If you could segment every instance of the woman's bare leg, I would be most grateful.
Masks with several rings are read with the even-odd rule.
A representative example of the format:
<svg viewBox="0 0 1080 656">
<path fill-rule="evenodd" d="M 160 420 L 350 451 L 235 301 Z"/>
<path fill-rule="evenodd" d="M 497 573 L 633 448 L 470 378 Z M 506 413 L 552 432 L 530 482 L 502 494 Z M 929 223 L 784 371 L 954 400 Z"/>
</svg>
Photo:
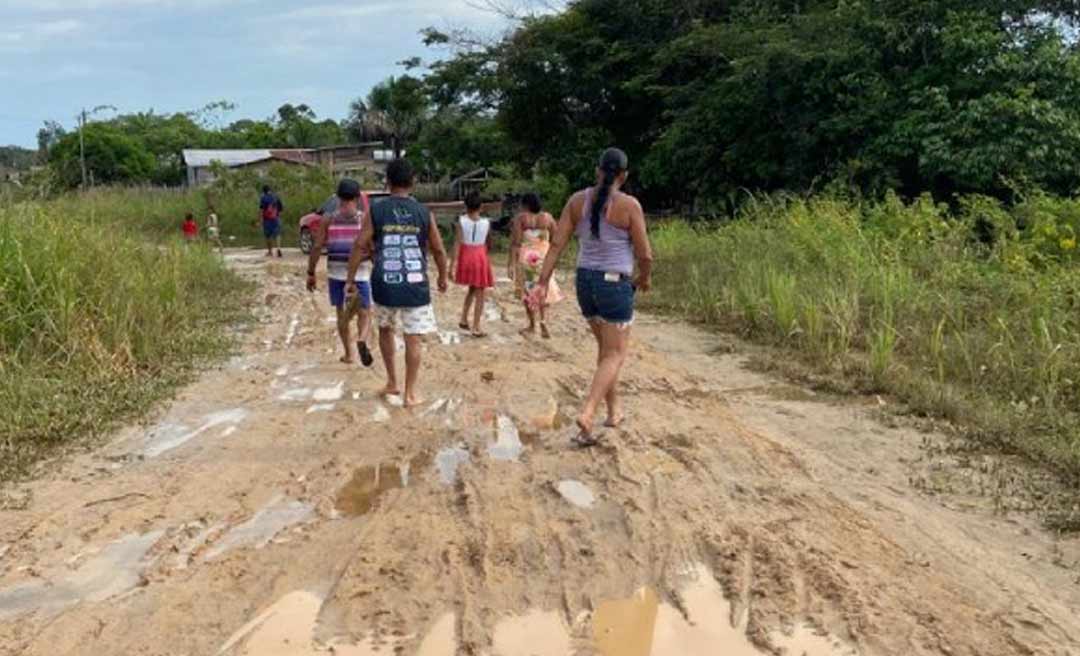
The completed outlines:
<svg viewBox="0 0 1080 656">
<path fill-rule="evenodd" d="M 607 401 L 609 410 L 618 410 L 618 398 L 614 389 L 619 377 L 620 371 L 625 359 L 628 340 L 628 330 L 613 324 L 594 322 L 593 327 L 594 334 L 598 339 L 598 364 L 587 399 L 577 421 L 579 429 L 586 435 L 591 434 L 592 426 L 596 411 L 600 403 Z"/>
<path fill-rule="evenodd" d="M 463 329 L 468 329 L 470 308 L 473 302 L 475 295 L 475 288 L 470 287 L 466 295 L 462 310 L 461 317 L 459 323 L 459 327 Z"/>
</svg>

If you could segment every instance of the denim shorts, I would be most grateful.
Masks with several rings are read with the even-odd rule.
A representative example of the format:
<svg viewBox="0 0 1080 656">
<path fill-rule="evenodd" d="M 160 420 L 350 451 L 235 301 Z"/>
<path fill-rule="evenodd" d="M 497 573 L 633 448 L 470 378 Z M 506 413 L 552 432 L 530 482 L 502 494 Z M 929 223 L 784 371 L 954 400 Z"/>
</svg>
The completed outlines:
<svg viewBox="0 0 1080 656">
<path fill-rule="evenodd" d="M 604 272 L 587 269 L 577 269 L 576 284 L 578 301 L 582 314 L 588 320 L 628 326 L 633 322 L 634 312 L 635 291 L 629 276 L 618 274 L 608 274 Z"/>
<path fill-rule="evenodd" d="M 280 234 L 281 228 L 279 219 L 263 219 L 262 225 L 264 237 L 267 239 L 272 239 L 278 237 Z"/>
</svg>

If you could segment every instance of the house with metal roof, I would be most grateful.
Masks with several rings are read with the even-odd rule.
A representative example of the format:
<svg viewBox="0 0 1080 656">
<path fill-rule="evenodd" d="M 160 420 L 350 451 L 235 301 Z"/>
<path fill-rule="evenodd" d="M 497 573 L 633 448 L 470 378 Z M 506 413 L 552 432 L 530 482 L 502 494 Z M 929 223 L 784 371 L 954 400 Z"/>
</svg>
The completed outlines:
<svg viewBox="0 0 1080 656">
<path fill-rule="evenodd" d="M 248 168 L 267 168 L 275 163 L 294 165 L 318 166 L 326 169 L 336 176 L 353 174 L 365 171 L 379 172 L 379 164 L 388 160 L 387 151 L 381 142 L 367 143 L 304 149 L 261 149 L 215 150 L 186 149 L 182 152 L 187 171 L 187 186 L 199 186 L 210 184 L 214 179 L 211 166 L 216 162 L 229 169 Z"/>
</svg>

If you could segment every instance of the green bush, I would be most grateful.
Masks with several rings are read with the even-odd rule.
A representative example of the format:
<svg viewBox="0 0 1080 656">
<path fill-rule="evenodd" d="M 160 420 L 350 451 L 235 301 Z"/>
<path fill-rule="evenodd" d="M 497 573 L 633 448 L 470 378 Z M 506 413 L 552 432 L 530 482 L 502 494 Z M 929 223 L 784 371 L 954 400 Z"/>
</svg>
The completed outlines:
<svg viewBox="0 0 1080 656">
<path fill-rule="evenodd" d="M 916 410 L 957 420 L 978 428 L 983 436 L 1080 479 L 1080 270 L 1076 266 L 1075 232 L 1080 212 L 1080 201 L 1035 195 L 1008 210 L 994 200 L 977 196 L 964 199 L 954 212 L 925 198 L 906 205 L 892 196 L 876 204 L 823 198 L 812 200 L 769 200 L 753 203 L 739 220 L 720 226 L 697 227 L 675 220 L 652 231 L 657 254 L 656 292 L 645 301 L 654 308 L 675 312 L 772 344 L 789 348 L 815 367 L 856 381 L 862 391 L 896 394 Z"/>
</svg>

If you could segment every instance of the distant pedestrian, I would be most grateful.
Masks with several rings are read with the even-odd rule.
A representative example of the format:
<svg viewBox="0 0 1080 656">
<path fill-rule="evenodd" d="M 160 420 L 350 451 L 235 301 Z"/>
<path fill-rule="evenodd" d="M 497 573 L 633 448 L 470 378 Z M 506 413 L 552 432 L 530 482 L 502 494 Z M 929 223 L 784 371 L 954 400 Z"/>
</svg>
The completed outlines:
<svg viewBox="0 0 1080 656">
<path fill-rule="evenodd" d="M 642 207 L 634 197 L 620 191 L 627 178 L 628 158 L 622 150 L 612 148 L 604 152 L 596 170 L 597 182 L 595 186 L 575 193 L 566 204 L 554 237 L 552 247 L 545 260 L 538 285 L 533 294 L 541 299 L 547 296 L 549 284 L 561 254 L 573 235 L 577 235 L 579 248 L 576 282 L 579 305 L 592 330 L 598 346 L 598 363 L 588 396 L 577 420 L 579 431 L 576 441 L 583 446 L 596 444 L 592 432 L 595 413 L 600 403 L 606 402 L 608 414 L 605 426 L 617 427 L 625 417 L 617 391 L 620 373 L 627 356 L 630 332 L 634 317 L 635 292 L 648 292 L 651 286 L 652 253 Z M 637 276 L 633 279 L 635 258 L 637 263 Z"/>
<path fill-rule="evenodd" d="M 213 205 L 209 203 L 208 208 L 208 214 L 206 220 L 206 229 L 207 239 L 209 243 L 218 249 L 219 253 L 223 253 L 223 244 L 220 235 L 219 220 Z"/>
<path fill-rule="evenodd" d="M 468 290 L 463 305 L 459 327 L 463 330 L 470 331 L 473 337 L 481 338 L 486 336 L 481 327 L 487 289 L 494 288 L 494 276 L 488 255 L 491 233 L 491 221 L 480 214 L 482 204 L 479 192 L 473 190 L 465 197 L 466 214 L 460 217 L 455 224 L 455 244 L 450 268 L 454 273 L 454 281 L 459 285 L 466 286 Z M 470 307 L 474 309 L 471 328 L 469 322 Z"/>
<path fill-rule="evenodd" d="M 543 211 L 540 196 L 535 193 L 526 193 L 522 199 L 522 212 L 515 218 L 512 228 L 510 258 L 508 266 L 510 277 L 515 281 L 515 289 L 525 308 L 530 325 L 521 332 L 526 336 L 535 334 L 538 317 L 542 336 L 545 340 L 551 337 L 546 320 L 546 311 L 549 306 L 562 300 L 563 296 L 554 277 L 549 281 L 546 298 L 534 298 L 531 293 L 539 280 L 544 261 L 549 251 L 551 236 L 556 230 L 556 221 L 549 213 Z"/>
<path fill-rule="evenodd" d="M 278 258 L 282 257 L 281 242 L 281 216 L 284 210 L 284 206 L 279 196 L 273 192 L 269 185 L 264 185 L 262 191 L 259 207 L 264 237 L 266 241 L 267 251 L 267 256 L 272 258 L 275 246 Z"/>
<path fill-rule="evenodd" d="M 194 214 L 188 211 L 182 224 L 182 229 L 183 239 L 188 243 L 194 243 L 198 237 L 198 227 L 193 215 Z"/>
<path fill-rule="evenodd" d="M 396 354 L 395 329 L 400 322 L 405 342 L 406 369 L 404 403 L 409 408 L 423 403 L 418 391 L 423 336 L 438 331 L 435 314 L 431 302 L 428 253 L 434 257 L 438 271 L 438 290 L 444 293 L 447 289 L 447 262 L 446 253 L 436 222 L 428 210 L 411 196 L 415 180 L 414 170 L 408 160 L 396 159 L 387 166 L 387 183 L 391 195 L 374 204 L 366 218 L 349 262 L 347 296 L 357 295 L 357 285 L 353 282 L 363 260 L 373 253 L 372 288 L 379 328 L 379 344 L 387 375 L 387 384 L 383 391 L 384 396 L 400 396 L 395 359 Z"/>
<path fill-rule="evenodd" d="M 327 249 L 327 273 L 330 303 L 336 308 L 338 332 L 345 352 L 340 361 L 349 365 L 355 361 L 350 326 L 353 314 L 357 314 L 358 337 L 356 352 L 364 366 L 371 366 L 374 360 L 367 343 L 369 338 L 371 322 L 370 317 L 372 301 L 370 281 L 372 268 L 371 260 L 362 260 L 353 278 L 347 277 L 351 254 L 362 227 L 363 219 L 367 212 L 359 183 L 351 179 L 342 179 L 339 184 L 336 195 L 338 201 L 336 210 L 322 219 L 314 245 L 310 252 L 307 280 L 307 290 L 314 291 L 316 287 L 316 271 L 323 249 Z M 358 294 L 347 300 L 345 292 L 348 280 L 356 285 Z"/>
</svg>

